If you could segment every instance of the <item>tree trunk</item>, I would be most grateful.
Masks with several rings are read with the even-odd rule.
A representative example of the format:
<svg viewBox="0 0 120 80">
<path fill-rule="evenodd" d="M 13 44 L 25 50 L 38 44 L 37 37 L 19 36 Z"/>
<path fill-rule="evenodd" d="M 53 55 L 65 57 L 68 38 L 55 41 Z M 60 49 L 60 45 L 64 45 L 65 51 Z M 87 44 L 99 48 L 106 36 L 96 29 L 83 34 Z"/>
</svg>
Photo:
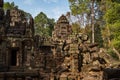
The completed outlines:
<svg viewBox="0 0 120 80">
<path fill-rule="evenodd" d="M 108 41 L 108 47 L 112 46 L 111 45 L 110 34 L 111 36 L 110 31 L 110 29 L 107 23 L 107 27 L 108 39 L 107 37 Z"/>
<path fill-rule="evenodd" d="M 119 59 L 120 61 L 120 54 L 115 48 L 114 46 L 113 48 L 114 53 L 115 52 Z"/>
<path fill-rule="evenodd" d="M 94 0 L 92 0 L 92 4 L 91 11 L 92 15 L 91 13 L 91 22 L 92 34 L 92 43 L 96 42 L 95 41 L 95 36 L 94 31 L 95 33 L 94 28 L 94 15 L 95 17 L 94 8 Z"/>
</svg>

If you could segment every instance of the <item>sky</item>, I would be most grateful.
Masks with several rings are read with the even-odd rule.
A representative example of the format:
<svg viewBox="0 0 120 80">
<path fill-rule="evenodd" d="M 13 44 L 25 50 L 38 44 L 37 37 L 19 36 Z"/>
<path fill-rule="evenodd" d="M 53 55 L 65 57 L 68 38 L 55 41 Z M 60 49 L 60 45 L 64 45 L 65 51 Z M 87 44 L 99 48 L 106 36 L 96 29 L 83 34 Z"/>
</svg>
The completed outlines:
<svg viewBox="0 0 120 80">
<path fill-rule="evenodd" d="M 37 16 L 37 14 L 41 13 L 39 12 L 43 12 L 50 18 L 54 18 L 56 21 L 63 13 L 65 15 L 69 10 L 70 12 L 68 0 L 4 0 L 4 2 L 14 2 L 16 6 L 17 4 L 20 10 L 21 9 L 31 14 L 32 14 L 33 17 Z"/>
</svg>

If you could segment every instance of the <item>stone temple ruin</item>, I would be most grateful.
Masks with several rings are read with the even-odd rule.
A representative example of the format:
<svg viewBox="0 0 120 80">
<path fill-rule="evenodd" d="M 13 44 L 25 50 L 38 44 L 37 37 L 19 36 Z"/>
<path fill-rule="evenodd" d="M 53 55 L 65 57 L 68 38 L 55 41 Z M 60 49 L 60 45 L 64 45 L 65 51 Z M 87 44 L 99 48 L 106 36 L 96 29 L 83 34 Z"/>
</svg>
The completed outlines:
<svg viewBox="0 0 120 80">
<path fill-rule="evenodd" d="M 72 29 L 67 18 L 63 15 L 60 17 L 54 27 L 54 32 L 53 30 L 52 38 L 48 38 L 42 37 L 38 35 L 34 35 L 34 22 L 32 17 L 28 18 L 26 18 L 24 14 L 18 9 L 7 10 L 5 15 L 5 13 L 3 9 L 3 0 L 0 0 L 0 80 L 120 80 L 120 72 L 119 65 L 113 66 L 111 66 L 111 63 L 112 59 L 109 55 L 105 54 L 104 50 L 100 50 L 97 43 L 92 44 L 89 42 L 89 38 L 87 35 L 83 34 L 77 34 L 72 32 Z"/>
<path fill-rule="evenodd" d="M 52 36 L 54 39 L 55 40 L 64 40 L 68 38 L 68 37 L 72 32 L 72 28 L 69 24 L 69 21 L 67 19 L 63 14 L 58 20 L 56 25 L 55 23 L 54 30 Z"/>
</svg>

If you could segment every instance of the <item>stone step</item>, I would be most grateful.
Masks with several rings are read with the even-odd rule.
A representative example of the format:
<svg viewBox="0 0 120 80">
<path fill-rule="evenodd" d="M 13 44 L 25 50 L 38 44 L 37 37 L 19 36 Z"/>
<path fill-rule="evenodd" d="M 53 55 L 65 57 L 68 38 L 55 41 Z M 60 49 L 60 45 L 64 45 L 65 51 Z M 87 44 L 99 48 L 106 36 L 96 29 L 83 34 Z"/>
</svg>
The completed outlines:
<svg viewBox="0 0 120 80">
<path fill-rule="evenodd" d="M 0 63 L 0 72 L 4 72 L 8 70 L 8 67 Z"/>
<path fill-rule="evenodd" d="M 25 69 L 23 67 L 19 67 L 13 66 L 9 68 L 9 71 L 14 72 L 14 71 L 17 72 L 21 72 Z"/>
</svg>

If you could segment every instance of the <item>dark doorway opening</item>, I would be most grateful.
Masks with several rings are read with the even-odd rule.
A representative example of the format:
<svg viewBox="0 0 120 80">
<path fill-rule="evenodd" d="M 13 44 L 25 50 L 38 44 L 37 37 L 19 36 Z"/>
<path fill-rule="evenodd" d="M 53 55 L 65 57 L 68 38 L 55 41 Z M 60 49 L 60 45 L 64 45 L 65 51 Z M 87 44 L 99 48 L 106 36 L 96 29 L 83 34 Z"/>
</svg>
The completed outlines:
<svg viewBox="0 0 120 80">
<path fill-rule="evenodd" d="M 12 49 L 11 52 L 11 66 L 16 66 L 17 62 L 17 51 L 19 50 L 15 49 Z"/>
</svg>

